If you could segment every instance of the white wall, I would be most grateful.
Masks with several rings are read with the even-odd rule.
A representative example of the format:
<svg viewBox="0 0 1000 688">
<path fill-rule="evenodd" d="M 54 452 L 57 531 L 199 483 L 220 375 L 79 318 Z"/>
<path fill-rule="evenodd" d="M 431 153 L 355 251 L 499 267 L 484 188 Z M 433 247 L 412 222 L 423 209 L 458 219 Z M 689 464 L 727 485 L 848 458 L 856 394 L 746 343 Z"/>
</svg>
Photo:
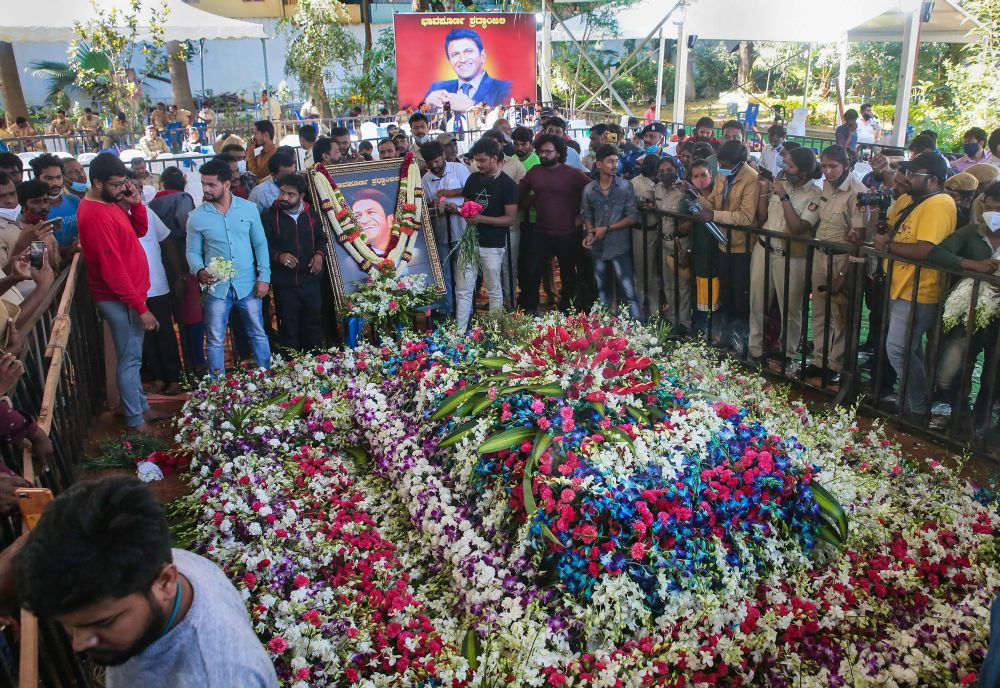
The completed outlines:
<svg viewBox="0 0 1000 688">
<path fill-rule="evenodd" d="M 264 81 L 264 58 L 260 40 L 242 40 L 228 41 L 206 41 L 204 58 L 205 88 L 217 92 L 247 92 L 248 97 L 260 92 Z M 32 75 L 31 63 L 41 60 L 66 62 L 67 43 L 15 43 L 14 49 L 25 97 L 29 105 L 43 105 L 47 93 L 46 80 Z M 284 74 L 284 64 L 288 41 L 286 33 L 277 31 L 277 19 L 248 19 L 262 24 L 269 38 L 265 40 L 270 81 L 273 87 L 284 79 L 295 94 L 298 88 L 296 80 Z M 143 90 L 154 102 L 158 100 L 169 102 L 171 97 L 170 84 L 152 81 L 143 86 Z M 188 65 L 191 86 L 194 93 L 202 91 L 200 56 L 195 55 Z M 362 25 L 351 25 L 347 28 L 363 44 L 364 30 Z M 377 36 L 379 31 L 387 25 L 373 25 L 373 35 Z M 335 88 L 338 83 L 328 83 L 328 88 Z"/>
</svg>

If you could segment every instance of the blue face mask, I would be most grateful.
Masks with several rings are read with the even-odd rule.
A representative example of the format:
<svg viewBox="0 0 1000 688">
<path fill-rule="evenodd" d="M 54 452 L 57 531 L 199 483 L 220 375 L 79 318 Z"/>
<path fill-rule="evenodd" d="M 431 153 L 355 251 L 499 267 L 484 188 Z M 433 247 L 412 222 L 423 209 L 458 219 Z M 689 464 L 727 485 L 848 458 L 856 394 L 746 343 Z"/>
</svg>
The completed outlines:
<svg viewBox="0 0 1000 688">
<path fill-rule="evenodd" d="M 651 154 L 657 154 L 659 151 L 659 146 L 655 145 L 649 145 L 651 146 L 646 146 L 645 151 L 646 153 Z"/>
<path fill-rule="evenodd" d="M 718 174 L 724 177 L 729 177 L 733 175 L 735 171 L 734 169 L 726 169 L 720 167 L 718 170 Z"/>
<path fill-rule="evenodd" d="M 80 193 L 86 192 L 89 186 L 86 182 L 71 182 L 71 190 L 75 192 Z"/>
<path fill-rule="evenodd" d="M 979 143 L 967 143 L 963 145 L 963 150 L 967 156 L 971 158 L 979 153 Z"/>
</svg>

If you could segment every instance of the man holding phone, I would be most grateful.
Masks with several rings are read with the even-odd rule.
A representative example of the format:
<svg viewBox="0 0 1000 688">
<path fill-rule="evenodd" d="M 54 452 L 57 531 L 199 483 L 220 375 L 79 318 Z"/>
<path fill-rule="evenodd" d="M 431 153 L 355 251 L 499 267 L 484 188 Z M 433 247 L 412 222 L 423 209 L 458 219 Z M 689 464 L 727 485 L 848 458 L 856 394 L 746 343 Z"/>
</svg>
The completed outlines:
<svg viewBox="0 0 1000 688">
<path fill-rule="evenodd" d="M 148 228 L 147 212 L 138 189 L 127 178 L 127 171 L 123 162 L 114 154 L 101 153 L 90 164 L 91 188 L 80 205 L 78 216 L 81 248 L 88 265 L 87 282 L 101 316 L 108 324 L 117 354 L 117 381 L 127 424 L 136 431 L 147 432 L 152 430 L 148 423 L 168 418 L 168 415 L 151 411 L 141 384 L 140 371 L 145 332 L 157 329 L 160 324 L 145 304 L 150 285 L 149 270 L 145 252 L 139 242 L 139 237 L 144 236 Z M 129 207 L 128 213 L 116 204 L 126 200 Z"/>
</svg>

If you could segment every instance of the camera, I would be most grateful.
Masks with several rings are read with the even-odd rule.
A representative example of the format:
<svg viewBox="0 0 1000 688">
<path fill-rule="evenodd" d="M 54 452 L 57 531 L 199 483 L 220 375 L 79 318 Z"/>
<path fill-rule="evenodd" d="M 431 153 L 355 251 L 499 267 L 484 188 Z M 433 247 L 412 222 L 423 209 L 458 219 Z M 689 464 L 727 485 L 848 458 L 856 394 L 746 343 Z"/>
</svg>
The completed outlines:
<svg viewBox="0 0 1000 688">
<path fill-rule="evenodd" d="M 699 200 L 698 194 L 689 189 L 685 191 L 685 203 L 689 214 L 696 215 L 702 211 L 703 207 Z M 728 244 L 729 242 L 726 236 L 714 221 L 710 221 L 702 223 L 718 241 L 724 244 Z"/>
<path fill-rule="evenodd" d="M 859 193 L 856 195 L 858 205 L 864 207 L 875 207 L 884 210 L 888 209 L 892 203 L 893 199 L 891 191 L 887 190 L 882 191 Z"/>
<path fill-rule="evenodd" d="M 44 251 L 46 247 L 45 242 L 41 241 L 32 241 L 30 245 L 29 256 L 29 261 L 32 268 L 38 270 L 42 268 Z"/>
</svg>

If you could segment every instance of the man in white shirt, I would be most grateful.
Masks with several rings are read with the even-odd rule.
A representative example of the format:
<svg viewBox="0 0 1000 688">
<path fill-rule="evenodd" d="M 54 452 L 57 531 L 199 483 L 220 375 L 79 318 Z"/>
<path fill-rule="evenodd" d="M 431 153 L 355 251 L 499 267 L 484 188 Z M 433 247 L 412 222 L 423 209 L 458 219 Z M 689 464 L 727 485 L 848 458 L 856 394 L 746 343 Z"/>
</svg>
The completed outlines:
<svg viewBox="0 0 1000 688">
<path fill-rule="evenodd" d="M 420 145 L 421 154 L 427 165 L 427 172 L 422 176 L 425 204 L 436 209 L 436 216 L 433 220 L 435 239 L 444 274 L 446 294 L 436 309 L 440 314 L 451 317 L 455 315 L 456 298 L 455 289 L 457 255 L 451 255 L 466 227 L 465 221 L 458 213 L 445 213 L 446 204 L 459 209 L 464 202 L 462 190 L 471 173 L 465 164 L 446 161 L 443 144 L 435 140 Z"/>
<path fill-rule="evenodd" d="M 858 143 L 878 143 L 881 138 L 881 125 L 879 119 L 873 112 L 872 103 L 864 103 L 859 107 L 860 115 L 857 128 Z"/>
<path fill-rule="evenodd" d="M 763 146 L 760 159 L 760 167 L 771 172 L 775 179 L 784 168 L 784 160 L 781 154 L 787 135 L 787 131 L 782 125 L 774 124 L 768 128 L 767 133 L 768 142 Z"/>
</svg>

